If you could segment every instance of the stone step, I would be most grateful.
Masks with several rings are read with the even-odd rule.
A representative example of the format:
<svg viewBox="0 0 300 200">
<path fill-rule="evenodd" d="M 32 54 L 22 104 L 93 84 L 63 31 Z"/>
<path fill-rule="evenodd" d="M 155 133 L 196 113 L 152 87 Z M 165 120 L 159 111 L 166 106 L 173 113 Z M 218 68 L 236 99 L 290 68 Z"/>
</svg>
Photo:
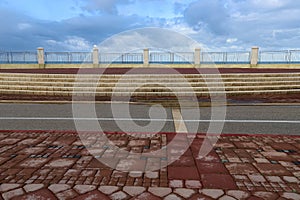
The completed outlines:
<svg viewBox="0 0 300 200">
<path fill-rule="evenodd" d="M 60 87 L 38 86 L 34 86 L 14 85 L 0 85 L 0 89 L 9 90 L 23 90 L 46 91 L 70 91 L 68 92 L 77 91 L 83 92 L 85 91 L 94 92 L 92 91 L 103 92 L 127 92 L 131 91 L 148 92 L 157 92 L 172 91 L 176 92 L 195 91 L 224 91 L 222 90 L 231 91 L 243 91 L 250 90 L 248 91 L 273 90 L 281 90 L 300 89 L 300 85 L 276 85 L 262 86 L 264 85 L 256 86 L 229 86 L 223 87 L 221 84 L 217 87 L 188 87 L 184 86 L 180 87 L 143 87 L 118 87 L 114 88 L 110 87 Z"/>
<path fill-rule="evenodd" d="M 71 87 L 75 86 L 86 87 L 93 87 L 97 85 L 99 87 L 115 87 L 116 85 L 119 87 L 139 87 L 143 85 L 150 87 L 164 86 L 169 87 L 180 87 L 189 85 L 193 87 L 205 87 L 209 84 L 210 87 L 219 86 L 220 84 L 224 84 L 224 86 L 260 86 L 265 85 L 263 86 L 276 85 L 300 85 L 300 81 L 274 81 L 268 82 L 264 81 L 258 82 L 249 82 L 251 81 L 245 82 L 207 82 L 209 83 L 203 82 L 191 82 L 187 83 L 173 82 L 156 82 L 146 83 L 142 84 L 133 82 L 127 83 L 116 83 L 108 82 L 108 83 L 103 81 L 97 84 L 96 83 L 82 82 L 37 82 L 27 81 L 29 82 L 23 81 L 0 81 L 0 85 L 31 86 L 38 86 L 61 87 Z"/>
<path fill-rule="evenodd" d="M 169 96 L 174 96 L 175 92 L 166 92 L 168 91 L 162 92 L 99 92 L 79 91 L 74 93 L 67 91 L 48 91 L 26 90 L 20 90 L 0 89 L 0 94 L 4 94 L 25 95 L 29 95 L 64 96 L 104 96 L 108 97 L 115 96 L 125 97 L 132 96 L 146 97 L 150 96 L 153 97 L 158 96 L 156 97 Z M 180 91 L 176 92 L 177 96 L 189 97 L 198 96 L 204 96 L 219 95 L 224 94 L 233 96 L 244 95 L 252 95 L 275 94 L 292 94 L 299 93 L 300 89 L 295 89 L 285 90 L 276 89 L 272 90 L 256 90 L 250 91 L 252 90 L 238 91 L 202 91 L 186 92 Z"/>
<path fill-rule="evenodd" d="M 27 73 L 0 73 L 0 77 L 25 77 L 46 78 L 63 78 L 61 79 L 70 78 L 82 77 L 91 78 L 99 78 L 100 76 L 104 78 L 109 78 L 113 77 L 118 78 L 125 76 L 129 76 L 138 78 L 138 77 L 142 78 L 147 77 L 162 77 L 160 76 L 171 78 L 180 76 L 182 77 L 183 76 L 187 78 L 208 77 L 213 78 L 220 77 L 220 74 L 124 74 L 126 75 L 120 74 L 47 74 Z M 300 73 L 232 73 L 230 74 L 221 74 L 221 76 L 225 78 L 230 77 L 299 77 Z"/>
<path fill-rule="evenodd" d="M 95 83 L 100 81 L 101 82 L 110 83 L 121 82 L 128 83 L 135 82 L 140 83 L 151 82 L 187 82 L 185 81 L 194 82 L 217 82 L 221 81 L 226 82 L 257 82 L 282 81 L 300 81 L 300 77 L 249 77 L 241 78 L 243 77 L 231 78 L 206 78 L 204 79 L 200 77 L 198 78 L 181 78 L 183 77 L 171 78 L 160 77 L 158 78 L 154 77 L 146 78 L 135 78 L 131 77 L 127 76 L 129 77 L 124 77 L 120 80 L 121 79 L 114 79 L 108 78 L 110 79 L 101 78 L 100 80 L 95 78 L 84 78 L 76 79 L 72 78 L 66 79 L 61 78 L 61 79 L 44 78 L 22 77 L 0 77 L 0 81 L 8 81 L 31 82 L 67 82 L 65 83 L 74 82 L 80 82 Z"/>
</svg>

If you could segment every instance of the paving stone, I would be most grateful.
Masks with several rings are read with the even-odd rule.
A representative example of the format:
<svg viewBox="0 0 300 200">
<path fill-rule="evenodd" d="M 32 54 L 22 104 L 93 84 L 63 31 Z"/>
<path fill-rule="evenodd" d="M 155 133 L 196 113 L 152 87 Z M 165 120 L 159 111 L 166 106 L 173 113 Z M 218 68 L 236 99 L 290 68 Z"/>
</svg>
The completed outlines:
<svg viewBox="0 0 300 200">
<path fill-rule="evenodd" d="M 230 142 L 226 142 L 218 141 L 216 145 L 215 146 L 215 147 L 220 148 L 236 148 L 234 144 Z"/>
<path fill-rule="evenodd" d="M 282 176 L 288 176 L 293 175 L 288 170 L 281 165 L 279 164 L 274 164 L 258 163 L 254 163 L 254 165 L 263 175 L 267 175 Z"/>
<path fill-rule="evenodd" d="M 231 190 L 227 191 L 227 194 L 230 196 L 240 200 L 243 199 L 247 199 L 250 195 L 248 192 L 239 190 Z"/>
<path fill-rule="evenodd" d="M 56 194 L 57 197 L 61 200 L 73 199 L 78 196 L 78 192 L 77 194 L 73 189 L 69 189 L 69 190 L 64 191 Z"/>
<path fill-rule="evenodd" d="M 270 163 L 269 160 L 268 160 L 264 158 L 254 158 L 254 160 L 258 163 Z"/>
<path fill-rule="evenodd" d="M 194 160 L 192 156 L 181 156 L 180 158 L 174 161 L 171 165 L 172 166 L 191 166 L 195 165 Z M 172 161 L 172 158 L 171 159 Z"/>
<path fill-rule="evenodd" d="M 17 189 L 11 190 L 10 191 L 3 193 L 2 192 L 2 196 L 5 200 L 14 198 L 25 194 L 22 188 Z"/>
<path fill-rule="evenodd" d="M 294 145 L 286 143 L 272 143 L 270 144 L 274 149 L 281 150 L 292 150 L 297 151 L 300 149 L 297 149 Z"/>
<path fill-rule="evenodd" d="M 23 188 L 27 193 L 35 191 L 40 189 L 44 187 L 44 184 L 28 184 L 23 187 Z"/>
<path fill-rule="evenodd" d="M 190 197 L 194 194 L 195 194 L 195 191 L 191 189 L 181 188 L 177 188 L 174 190 L 174 194 L 175 193 L 186 199 Z"/>
<path fill-rule="evenodd" d="M 56 194 L 57 193 L 68 190 L 72 187 L 71 186 L 66 184 L 53 184 L 49 186 L 48 189 L 52 191 L 52 192 Z"/>
<path fill-rule="evenodd" d="M 221 189 L 203 189 L 198 191 L 200 192 L 198 193 L 203 194 L 214 199 L 216 199 L 222 196 L 223 194 L 224 196 L 224 191 Z"/>
<path fill-rule="evenodd" d="M 268 192 L 260 191 L 256 191 L 258 192 L 254 192 L 253 195 L 263 199 L 266 200 L 274 200 L 278 199 L 278 194 L 277 194 L 273 192 Z"/>
<path fill-rule="evenodd" d="M 76 160 L 77 159 L 67 159 L 61 158 L 63 159 L 55 159 L 49 162 L 46 166 L 46 167 L 61 168 L 66 168 L 70 167 L 75 164 Z"/>
<path fill-rule="evenodd" d="M 163 199 L 166 200 L 181 200 L 183 199 L 178 196 L 174 194 L 171 194 L 167 196 Z"/>
<path fill-rule="evenodd" d="M 124 188 L 123 186 L 123 191 L 132 196 L 136 196 L 144 192 L 146 189 L 145 187 L 131 186 L 125 186 Z"/>
<path fill-rule="evenodd" d="M 234 180 L 233 179 L 230 175 L 220 174 L 203 174 L 202 173 L 201 178 L 203 185 L 204 188 L 213 189 L 237 189 L 237 187 Z"/>
<path fill-rule="evenodd" d="M 188 199 L 191 200 L 214 200 L 214 199 L 204 195 L 200 194 L 196 194 L 194 195 L 190 198 Z"/>
<path fill-rule="evenodd" d="M 131 198 L 130 200 L 161 200 L 161 198 L 155 196 L 147 192 L 144 193 L 136 197 Z"/>
<path fill-rule="evenodd" d="M 156 179 L 159 178 L 159 173 L 158 172 L 154 172 L 148 171 L 145 173 L 145 177 L 152 179 Z"/>
<path fill-rule="evenodd" d="M 256 175 L 250 174 L 248 176 L 251 181 L 254 182 L 266 182 L 266 178 L 265 180 L 264 176 L 255 174 Z"/>
<path fill-rule="evenodd" d="M 202 185 L 200 181 L 196 180 L 186 180 L 185 185 L 187 188 L 195 189 L 199 189 L 202 188 Z"/>
<path fill-rule="evenodd" d="M 25 160 L 20 163 L 19 166 L 23 168 L 39 168 L 45 165 L 46 162 L 47 164 L 48 160 L 49 159 L 41 158 L 29 158 Z"/>
<path fill-rule="evenodd" d="M 200 158 L 196 158 L 196 161 L 205 162 L 215 162 L 219 163 L 220 161 L 220 157 L 215 152 L 211 151 L 211 152 L 202 158 L 198 159 Z M 198 155 L 198 151 L 197 153 L 195 152 L 196 153 L 193 152 L 194 155 Z"/>
<path fill-rule="evenodd" d="M 117 164 L 116 169 L 120 171 L 144 171 L 145 169 L 146 164 L 146 160 L 134 159 L 121 159 L 119 163 Z"/>
<path fill-rule="evenodd" d="M 300 199 L 300 194 L 292 193 L 288 192 L 284 192 L 286 193 L 283 193 L 282 197 L 287 198 L 285 199 L 298 200 Z"/>
<path fill-rule="evenodd" d="M 128 194 L 127 196 L 124 192 L 120 191 L 118 192 L 117 192 L 111 195 L 110 196 L 112 200 L 120 200 L 127 199 L 128 198 Z"/>
<path fill-rule="evenodd" d="M 200 174 L 219 174 L 217 173 L 224 174 L 228 174 L 228 171 L 227 170 L 222 163 L 209 163 L 201 162 L 197 162 L 197 167 L 199 171 Z"/>
<path fill-rule="evenodd" d="M 219 200 L 236 200 L 236 199 L 230 196 L 226 195 L 224 197 L 223 195 L 220 199 L 219 197 Z"/>
<path fill-rule="evenodd" d="M 149 186 L 148 191 L 156 196 L 160 197 L 164 197 L 172 192 L 172 189 L 171 188 L 163 187 L 150 187 Z"/>
<path fill-rule="evenodd" d="M 115 186 L 100 186 L 98 189 L 99 191 L 107 195 L 109 195 L 119 190 L 119 187 Z"/>
<path fill-rule="evenodd" d="M 128 146 L 132 147 L 135 146 L 149 146 L 149 140 L 131 140 L 128 144 Z"/>
<path fill-rule="evenodd" d="M 97 190 L 95 190 L 90 192 L 89 192 L 85 194 L 79 196 L 74 199 L 75 200 L 109 200 L 111 199 Z"/>
<path fill-rule="evenodd" d="M 129 176 L 134 178 L 138 178 L 143 176 L 143 172 L 139 171 L 130 171 L 129 174 Z"/>
<path fill-rule="evenodd" d="M 184 167 L 186 166 L 181 167 L 169 166 L 168 169 L 168 178 L 171 179 L 181 179 L 183 180 L 190 179 L 192 180 L 199 179 L 199 175 L 198 171 L 196 167 Z"/>
<path fill-rule="evenodd" d="M 247 199 L 248 200 L 263 200 L 265 199 L 259 198 L 261 197 L 252 196 Z M 277 199 L 280 200 L 284 200 L 282 199 Z"/>
<path fill-rule="evenodd" d="M 11 184 L 3 183 L 5 184 L 1 184 L 0 187 L 0 192 L 4 192 L 18 188 L 22 185 L 18 184 Z"/>
<path fill-rule="evenodd" d="M 283 176 L 283 180 L 284 180 L 289 183 L 293 183 L 300 184 L 299 178 L 298 180 L 296 177 L 292 176 Z"/>
<path fill-rule="evenodd" d="M 11 200 L 57 200 L 57 199 L 49 190 L 45 189 L 40 189 L 42 190 L 39 190 L 29 193 L 25 195 L 16 197 Z"/>
<path fill-rule="evenodd" d="M 183 181 L 181 180 L 170 180 L 169 183 L 169 187 L 174 188 L 182 188 L 183 186 Z"/>
<path fill-rule="evenodd" d="M 272 182 L 283 183 L 283 179 L 282 181 L 281 177 L 277 176 L 266 176 L 267 180 L 270 182 Z"/>
<path fill-rule="evenodd" d="M 0 144 L 1 146 L 8 145 L 12 145 L 20 141 L 20 139 L 14 138 L 5 138 L 7 139 L 0 140 Z"/>
<path fill-rule="evenodd" d="M 77 193 L 82 194 L 92 191 L 96 189 L 96 186 L 90 185 L 75 185 L 73 188 Z"/>
<path fill-rule="evenodd" d="M 88 162 L 87 168 L 100 169 L 110 169 L 110 167 L 115 168 L 117 164 L 119 161 L 119 159 L 103 158 L 95 159 L 97 158 L 92 158 L 90 162 L 88 160 L 87 164 Z"/>
<path fill-rule="evenodd" d="M 228 170 L 229 170 L 230 174 L 257 174 L 258 172 L 253 165 L 246 163 L 226 163 L 225 165 Z"/>
<path fill-rule="evenodd" d="M 265 157 L 270 160 L 281 161 L 293 161 L 294 159 L 287 154 L 282 152 L 262 152 L 262 155 Z"/>
<path fill-rule="evenodd" d="M 251 142 L 234 142 L 235 146 L 240 149 L 257 149 L 258 147 L 255 143 Z"/>
</svg>

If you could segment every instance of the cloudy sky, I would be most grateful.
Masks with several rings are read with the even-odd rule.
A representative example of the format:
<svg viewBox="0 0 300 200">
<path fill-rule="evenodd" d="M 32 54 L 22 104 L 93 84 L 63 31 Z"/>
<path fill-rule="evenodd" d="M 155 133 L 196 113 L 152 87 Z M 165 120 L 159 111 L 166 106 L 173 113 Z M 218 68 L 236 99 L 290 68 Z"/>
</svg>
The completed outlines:
<svg viewBox="0 0 300 200">
<path fill-rule="evenodd" d="M 259 46 L 264 50 L 300 49 L 300 0 L 295 0 L 0 0 L 0 51 L 11 51 L 34 50 L 41 45 L 48 51 L 86 51 L 91 49 L 94 44 L 98 44 L 107 38 L 124 31 L 140 28 L 151 27 L 166 28 L 188 36 L 212 50 L 217 51 L 227 51 L 248 50 L 253 46 Z"/>
</svg>

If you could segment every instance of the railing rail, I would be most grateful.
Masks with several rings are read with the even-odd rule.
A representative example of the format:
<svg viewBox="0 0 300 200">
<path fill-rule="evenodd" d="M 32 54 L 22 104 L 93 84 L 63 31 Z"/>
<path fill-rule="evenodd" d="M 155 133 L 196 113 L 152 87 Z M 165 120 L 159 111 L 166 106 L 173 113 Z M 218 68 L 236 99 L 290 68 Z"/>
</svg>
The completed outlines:
<svg viewBox="0 0 300 200">
<path fill-rule="evenodd" d="M 224 64 L 250 64 L 252 53 L 248 51 L 234 52 L 203 52 L 199 53 L 191 52 L 164 52 L 150 51 L 148 63 L 177 64 L 194 64 L 197 57 L 201 64 L 209 63 Z M 100 51 L 100 53 L 96 54 L 92 52 L 43 52 L 42 54 L 45 64 L 56 64 L 60 63 L 65 64 L 95 63 L 94 62 L 104 63 L 137 64 L 142 64 L 145 60 L 143 53 L 105 53 Z M 257 61 L 258 59 L 258 64 L 277 64 L 275 63 L 291 64 L 300 63 L 300 50 L 287 50 L 283 51 L 259 51 Z M 35 52 L 0 52 L 0 64 L 37 64 L 39 60 L 39 55 Z M 92 57 L 96 55 L 98 58 L 96 62 Z"/>
<path fill-rule="evenodd" d="M 0 63 L 11 64 L 25 63 L 26 64 L 37 63 L 37 56 L 36 52 L 0 52 Z"/>
<path fill-rule="evenodd" d="M 202 52 L 200 56 L 201 56 L 200 61 L 201 59 L 201 63 L 207 63 L 226 64 L 235 64 L 233 63 L 240 64 L 248 64 L 250 63 L 250 59 L 251 53 L 249 52 Z"/>
<path fill-rule="evenodd" d="M 103 64 L 108 63 L 119 63 L 121 64 L 132 63 L 134 64 L 143 63 L 143 53 L 100 53 L 99 56 L 99 62 Z"/>
<path fill-rule="evenodd" d="M 300 63 L 300 50 L 287 50 L 283 51 L 261 51 L 259 54 L 259 63 L 263 64 L 264 63 L 280 63 L 287 64 Z"/>
<path fill-rule="evenodd" d="M 46 52 L 45 55 L 45 63 L 49 64 L 64 63 L 72 64 L 81 63 L 92 63 L 92 53 L 90 52 Z"/>
<path fill-rule="evenodd" d="M 194 53 L 192 52 L 180 52 L 176 53 L 170 52 L 150 52 L 150 63 L 160 63 L 164 64 L 165 63 L 169 64 L 184 63 L 193 63 L 194 61 Z"/>
</svg>

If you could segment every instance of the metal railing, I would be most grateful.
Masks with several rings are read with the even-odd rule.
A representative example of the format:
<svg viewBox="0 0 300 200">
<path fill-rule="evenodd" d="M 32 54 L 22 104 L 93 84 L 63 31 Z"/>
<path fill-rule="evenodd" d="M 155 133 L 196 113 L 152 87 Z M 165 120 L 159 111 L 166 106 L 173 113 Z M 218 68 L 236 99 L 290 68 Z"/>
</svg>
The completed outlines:
<svg viewBox="0 0 300 200">
<path fill-rule="evenodd" d="M 127 64 L 125 63 L 138 64 L 143 63 L 143 53 L 100 53 L 99 56 L 99 62 L 103 64 L 108 63 L 112 63 Z"/>
<path fill-rule="evenodd" d="M 0 52 L 0 63 L 7 64 L 16 64 L 23 63 L 28 64 L 37 63 L 37 53 L 35 52 Z"/>
<path fill-rule="evenodd" d="M 300 50 L 288 50 L 284 51 L 263 51 L 259 52 L 259 63 L 263 64 L 266 63 L 270 64 L 273 63 L 291 64 L 296 63 L 300 63 Z"/>
<path fill-rule="evenodd" d="M 87 63 L 91 63 L 93 62 L 92 53 L 90 52 L 45 52 L 45 63 L 50 64 L 65 63 L 70 64 Z"/>
<path fill-rule="evenodd" d="M 248 64 L 250 63 L 250 59 L 251 53 L 249 52 L 204 52 L 199 56 L 201 56 L 200 61 L 201 59 L 201 63 L 207 63 L 226 64 Z"/>
<path fill-rule="evenodd" d="M 192 52 L 181 52 L 177 53 L 169 52 L 150 52 L 150 58 L 149 63 L 153 63 L 160 64 L 158 63 L 165 64 L 163 63 L 170 64 L 174 64 L 194 63 L 194 53 Z"/>
<path fill-rule="evenodd" d="M 250 64 L 251 56 L 251 52 L 244 51 L 246 52 L 200 52 L 200 63 L 205 64 L 205 63 L 228 64 Z M 54 64 L 63 63 L 70 64 L 93 63 L 93 52 L 45 52 L 43 55 L 46 64 Z M 300 50 L 288 50 L 284 51 L 260 51 L 258 57 L 258 64 L 274 64 L 278 63 L 289 64 L 293 64 L 300 63 Z M 149 54 L 149 63 L 176 64 L 194 63 L 195 56 L 195 52 L 159 52 L 151 51 Z M 143 53 L 102 53 L 100 52 L 98 56 L 99 63 L 140 64 L 144 62 L 144 57 Z M 0 64 L 38 64 L 38 59 L 37 52 L 0 52 Z"/>
</svg>

